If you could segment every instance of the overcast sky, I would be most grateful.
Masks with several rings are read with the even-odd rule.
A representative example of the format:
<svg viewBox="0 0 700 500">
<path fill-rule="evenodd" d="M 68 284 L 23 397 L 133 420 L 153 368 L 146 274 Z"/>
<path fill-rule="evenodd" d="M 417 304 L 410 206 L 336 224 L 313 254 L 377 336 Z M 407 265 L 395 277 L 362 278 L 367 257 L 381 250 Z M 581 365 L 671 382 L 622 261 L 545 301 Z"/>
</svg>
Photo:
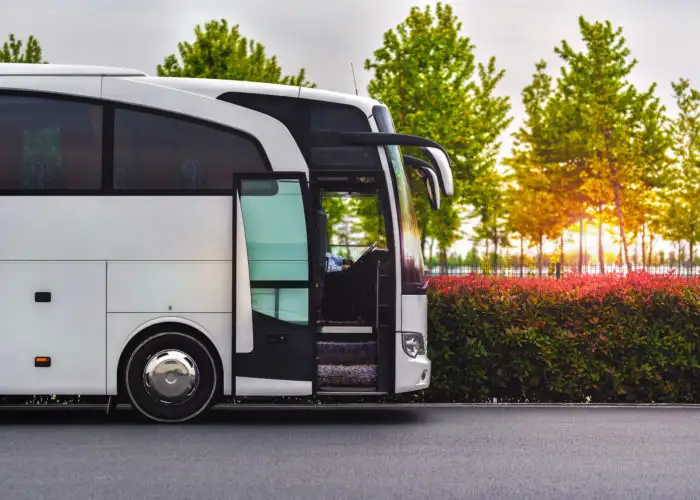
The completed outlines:
<svg viewBox="0 0 700 500">
<path fill-rule="evenodd" d="M 167 54 L 176 53 L 179 40 L 192 40 L 194 26 L 215 18 L 226 18 L 230 24 L 240 24 L 243 34 L 264 44 L 270 54 L 276 54 L 285 70 L 291 73 L 302 67 L 307 67 L 309 78 L 322 88 L 347 92 L 354 92 L 350 62 L 355 64 L 361 94 L 365 94 L 369 76 L 362 68 L 364 60 L 381 45 L 383 33 L 403 20 L 412 5 L 435 4 L 424 0 L 204 0 L 0 0 L 0 39 L 13 32 L 22 39 L 33 33 L 41 43 L 49 62 L 112 65 L 137 68 L 152 73 Z M 499 67 L 508 70 L 498 92 L 512 98 L 514 122 L 509 133 L 518 125 L 521 115 L 520 91 L 530 80 L 535 61 L 543 57 L 556 65 L 553 47 L 563 39 L 578 43 L 577 17 L 582 14 L 590 19 L 609 20 L 623 28 L 633 54 L 640 61 L 632 80 L 642 86 L 658 81 L 660 95 L 671 108 L 670 81 L 684 75 L 700 85 L 700 59 L 697 55 L 700 39 L 700 0 L 454 0 L 450 2 L 463 24 L 463 34 L 471 38 L 482 61 L 495 54 Z M 507 149 L 510 140 L 504 136 Z"/>
</svg>

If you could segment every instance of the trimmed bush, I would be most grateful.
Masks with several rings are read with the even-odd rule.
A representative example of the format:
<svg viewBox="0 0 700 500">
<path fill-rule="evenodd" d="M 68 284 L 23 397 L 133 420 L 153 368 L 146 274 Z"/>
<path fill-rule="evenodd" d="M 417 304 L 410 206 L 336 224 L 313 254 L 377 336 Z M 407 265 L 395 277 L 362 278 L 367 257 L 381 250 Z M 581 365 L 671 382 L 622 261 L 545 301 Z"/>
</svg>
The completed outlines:
<svg viewBox="0 0 700 500">
<path fill-rule="evenodd" d="M 562 279 L 507 279 L 481 276 L 432 278 L 429 291 L 429 353 L 433 362 L 432 386 L 421 397 L 426 401 L 482 402 L 496 399 L 500 402 L 700 402 L 699 338 L 700 328 L 700 280 L 676 277 L 671 274 L 659 276 L 635 273 L 628 276 L 568 276 Z"/>
</svg>

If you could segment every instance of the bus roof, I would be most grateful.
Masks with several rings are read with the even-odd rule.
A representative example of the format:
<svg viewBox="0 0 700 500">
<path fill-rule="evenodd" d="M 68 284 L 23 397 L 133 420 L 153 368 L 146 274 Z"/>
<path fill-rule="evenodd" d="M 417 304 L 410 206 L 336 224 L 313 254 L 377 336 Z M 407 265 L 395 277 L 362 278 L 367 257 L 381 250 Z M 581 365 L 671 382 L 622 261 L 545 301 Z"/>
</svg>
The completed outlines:
<svg viewBox="0 0 700 500">
<path fill-rule="evenodd" d="M 359 108 L 368 115 L 372 113 L 372 108 L 380 103 L 374 99 L 343 93 L 325 90 L 287 85 L 256 82 L 216 79 L 159 77 L 153 77 L 142 71 L 134 69 L 104 66 L 52 64 L 0 63 L 0 76 L 86 76 L 109 77 L 124 77 L 148 84 L 176 89 L 209 97 L 216 98 L 225 93 L 232 92 L 293 97 L 351 105 Z"/>
<path fill-rule="evenodd" d="M 133 80 L 176 89 L 215 98 L 225 93 L 231 92 L 292 97 L 351 105 L 361 109 L 368 115 L 372 113 L 372 108 L 380 103 L 372 98 L 320 89 L 287 85 L 255 82 L 217 79 L 185 78 L 157 77 L 138 77 Z"/>
<path fill-rule="evenodd" d="M 0 63 L 0 76 L 148 76 L 145 72 L 133 69 L 103 66 L 70 65 L 54 64 L 9 63 Z"/>
</svg>

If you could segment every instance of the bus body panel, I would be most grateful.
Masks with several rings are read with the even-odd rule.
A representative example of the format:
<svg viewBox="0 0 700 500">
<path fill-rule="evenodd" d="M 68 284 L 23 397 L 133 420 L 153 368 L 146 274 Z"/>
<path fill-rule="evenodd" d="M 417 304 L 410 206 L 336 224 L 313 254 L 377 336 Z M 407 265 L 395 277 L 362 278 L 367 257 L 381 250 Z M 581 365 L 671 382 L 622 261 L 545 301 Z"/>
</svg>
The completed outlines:
<svg viewBox="0 0 700 500">
<path fill-rule="evenodd" d="M 0 260 L 155 261 L 232 261 L 232 200 L 231 196 L 40 196 L 0 196 L 0 230 L 3 238 L 0 247 Z"/>
<path fill-rule="evenodd" d="M 3 301 L 5 326 L 0 328 L 0 342 L 9 360 L 30 364 L 18 385 L 15 362 L 0 364 L 0 378 L 13 384 L 0 390 L 3 394 L 115 394 L 118 359 L 131 337 L 153 322 L 173 317 L 199 324 L 215 345 L 225 368 L 225 392 L 230 393 L 232 338 L 232 197 L 167 196 L 163 197 L 119 196 L 9 196 L 0 198 L 0 230 L 4 236 L 0 251 L 0 293 L 16 299 Z M 245 236 L 239 211 L 237 285 L 236 352 L 250 352 L 253 348 L 252 317 Z M 80 299 L 70 302 L 56 289 L 56 300 L 46 304 L 34 304 L 34 292 L 57 286 L 49 273 L 44 281 L 36 271 L 22 277 L 29 268 L 22 261 L 36 261 L 39 270 L 44 260 L 66 268 L 58 285 L 71 287 Z M 65 374 L 54 367 L 42 370 L 33 366 L 33 356 L 51 356 L 59 362 L 70 356 L 73 371 Z M 36 307 L 52 312 L 47 323 L 34 315 Z M 80 265 L 91 272 L 92 281 L 82 277 Z M 86 326 L 72 324 L 83 317 Z M 54 321 L 64 322 L 57 329 Z M 105 332 L 105 314 L 108 327 Z"/>
<path fill-rule="evenodd" d="M 426 340 L 427 334 L 427 295 L 404 295 L 401 300 L 402 304 L 402 315 L 401 330 L 397 332 L 395 353 L 396 359 L 396 385 L 395 392 L 400 393 L 421 390 L 429 387 L 431 376 L 431 361 L 427 355 L 419 355 L 415 358 L 409 357 L 403 350 L 402 332 L 412 332 L 421 333 Z"/>
<path fill-rule="evenodd" d="M 235 377 L 236 396 L 303 396 L 312 395 L 313 389 L 312 381 L 285 380 L 249 377 Z"/>
<path fill-rule="evenodd" d="M 74 394 L 105 395 L 105 288 L 106 275 L 104 262 L 5 261 L 0 264 L 0 394 L 44 394 L 67 395 Z M 35 367 L 35 357 L 51 357 L 51 367 Z M 36 292 L 51 293 L 50 299 L 45 296 L 37 301 Z"/>
<path fill-rule="evenodd" d="M 232 263 L 223 261 L 145 262 L 109 262 L 107 271 L 108 297 L 107 313 L 145 313 L 177 315 L 191 313 L 231 313 L 232 299 L 231 289 Z"/>
<path fill-rule="evenodd" d="M 51 94 L 61 94 L 85 98 L 100 99 L 102 91 L 102 76 L 96 76 L 6 76 L 0 76 L 0 91 L 5 90 L 9 90 L 39 92 L 45 92 Z"/>
<path fill-rule="evenodd" d="M 358 108 L 367 116 L 371 116 L 373 107 L 380 103 L 372 98 L 347 94 L 322 89 L 305 87 L 301 88 L 287 85 L 245 81 L 237 81 L 221 79 L 157 77 L 149 76 L 137 76 L 129 79 L 132 81 L 176 89 L 213 98 L 217 98 L 223 94 L 230 92 L 255 94 L 306 99 L 318 101 L 349 105 Z"/>
</svg>

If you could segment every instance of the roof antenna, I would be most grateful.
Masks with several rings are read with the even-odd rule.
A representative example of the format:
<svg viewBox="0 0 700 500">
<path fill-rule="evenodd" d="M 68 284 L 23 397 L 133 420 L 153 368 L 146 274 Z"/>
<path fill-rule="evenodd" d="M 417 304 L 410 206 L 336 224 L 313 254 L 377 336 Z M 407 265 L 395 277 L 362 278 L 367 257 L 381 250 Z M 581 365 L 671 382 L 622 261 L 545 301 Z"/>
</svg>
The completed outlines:
<svg viewBox="0 0 700 500">
<path fill-rule="evenodd" d="M 353 63 L 351 62 L 350 64 L 353 77 L 353 81 L 355 89 L 356 95 L 359 96 L 355 74 Z"/>
</svg>

